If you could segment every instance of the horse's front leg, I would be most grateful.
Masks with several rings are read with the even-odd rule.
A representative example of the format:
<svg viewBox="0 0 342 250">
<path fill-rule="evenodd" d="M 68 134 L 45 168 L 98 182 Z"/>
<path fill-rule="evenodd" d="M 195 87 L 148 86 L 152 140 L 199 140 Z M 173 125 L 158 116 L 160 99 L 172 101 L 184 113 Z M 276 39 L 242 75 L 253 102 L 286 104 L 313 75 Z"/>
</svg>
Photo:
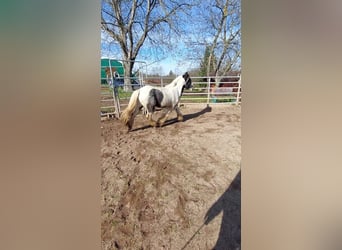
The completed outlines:
<svg viewBox="0 0 342 250">
<path fill-rule="evenodd" d="M 165 109 L 167 110 L 163 112 L 162 116 L 158 119 L 157 123 L 158 123 L 160 127 L 163 126 L 163 125 L 167 119 L 172 110 L 171 108 L 167 108 L 169 109 Z"/>
<path fill-rule="evenodd" d="M 177 117 L 178 121 L 183 121 L 184 118 L 183 117 L 182 113 L 181 113 L 179 108 L 177 104 L 175 107 L 176 114 L 177 112 Z"/>
</svg>

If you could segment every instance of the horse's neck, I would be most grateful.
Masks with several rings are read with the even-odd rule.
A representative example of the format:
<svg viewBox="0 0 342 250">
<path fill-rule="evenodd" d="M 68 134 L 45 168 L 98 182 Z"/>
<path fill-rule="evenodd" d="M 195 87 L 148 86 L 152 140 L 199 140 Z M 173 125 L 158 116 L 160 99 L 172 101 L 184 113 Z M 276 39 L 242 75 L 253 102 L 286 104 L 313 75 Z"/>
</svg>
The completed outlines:
<svg viewBox="0 0 342 250">
<path fill-rule="evenodd" d="M 177 85 L 178 95 L 181 96 L 182 94 L 182 92 L 184 84 L 182 84 L 178 83 Z"/>
<path fill-rule="evenodd" d="M 172 88 L 177 90 L 179 97 L 182 93 L 183 85 L 185 84 L 181 84 L 179 81 L 181 80 L 178 78 L 176 78 L 176 79 L 166 86 L 167 87 Z"/>
<path fill-rule="evenodd" d="M 171 88 L 175 87 L 176 82 L 180 79 L 178 77 L 176 78 L 170 83 L 165 86 L 166 87 L 173 87 Z"/>
</svg>

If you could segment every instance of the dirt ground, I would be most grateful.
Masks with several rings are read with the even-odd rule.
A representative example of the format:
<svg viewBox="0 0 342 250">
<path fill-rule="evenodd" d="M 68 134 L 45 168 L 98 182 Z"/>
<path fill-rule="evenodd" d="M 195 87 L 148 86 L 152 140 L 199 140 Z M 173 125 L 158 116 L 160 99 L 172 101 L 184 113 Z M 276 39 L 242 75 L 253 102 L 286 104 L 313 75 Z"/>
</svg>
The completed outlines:
<svg viewBox="0 0 342 250">
<path fill-rule="evenodd" d="M 236 105 L 224 106 L 188 106 L 180 108 L 184 116 L 184 122 L 177 122 L 175 111 L 171 115 L 163 128 L 151 128 L 144 116 L 138 114 L 133 127 L 133 131 L 127 133 L 127 129 L 116 119 L 101 122 L 102 186 L 102 222 L 101 227 L 102 249 L 222 249 L 233 250 L 240 249 L 241 218 L 240 181 L 241 145 L 241 124 L 240 119 L 241 107 Z"/>
</svg>

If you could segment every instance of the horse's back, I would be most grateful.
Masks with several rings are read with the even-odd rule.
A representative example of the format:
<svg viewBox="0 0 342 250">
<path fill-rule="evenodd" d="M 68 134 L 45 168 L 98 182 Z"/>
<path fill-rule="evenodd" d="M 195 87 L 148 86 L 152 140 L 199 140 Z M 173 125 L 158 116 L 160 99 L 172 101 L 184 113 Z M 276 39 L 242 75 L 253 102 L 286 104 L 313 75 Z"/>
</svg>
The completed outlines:
<svg viewBox="0 0 342 250">
<path fill-rule="evenodd" d="M 168 86 L 162 87 L 153 86 L 149 85 L 145 85 L 144 87 L 140 88 L 139 99 L 140 103 L 146 108 L 149 103 L 152 102 L 157 102 L 158 104 L 157 108 L 158 107 L 160 106 L 162 108 L 167 107 L 171 108 L 175 106 L 179 102 L 180 98 L 179 90 L 175 87 L 170 84 Z"/>
</svg>

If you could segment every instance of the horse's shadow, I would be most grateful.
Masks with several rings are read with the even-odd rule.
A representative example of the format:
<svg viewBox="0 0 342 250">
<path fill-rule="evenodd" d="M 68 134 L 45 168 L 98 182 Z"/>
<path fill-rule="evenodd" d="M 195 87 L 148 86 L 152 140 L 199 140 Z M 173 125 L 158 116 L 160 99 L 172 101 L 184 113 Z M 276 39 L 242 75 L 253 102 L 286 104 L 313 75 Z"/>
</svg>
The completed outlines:
<svg viewBox="0 0 342 250">
<path fill-rule="evenodd" d="M 230 250 L 241 249 L 241 172 L 240 170 L 234 179 L 225 192 L 221 196 L 210 208 L 207 212 L 205 218 L 204 224 L 209 224 L 218 214 L 223 213 L 219 235 L 216 244 L 212 249 L 219 250 Z"/>
<path fill-rule="evenodd" d="M 183 115 L 183 122 L 196 118 L 208 112 L 211 112 L 212 109 L 208 104 L 205 108 L 195 113 L 187 114 Z M 163 124 L 162 128 L 176 123 L 180 121 L 177 120 L 177 118 L 173 118 L 168 120 Z M 142 130 L 152 127 L 150 125 L 146 125 L 146 126 L 136 128 L 131 130 L 131 131 L 135 131 Z"/>
</svg>

